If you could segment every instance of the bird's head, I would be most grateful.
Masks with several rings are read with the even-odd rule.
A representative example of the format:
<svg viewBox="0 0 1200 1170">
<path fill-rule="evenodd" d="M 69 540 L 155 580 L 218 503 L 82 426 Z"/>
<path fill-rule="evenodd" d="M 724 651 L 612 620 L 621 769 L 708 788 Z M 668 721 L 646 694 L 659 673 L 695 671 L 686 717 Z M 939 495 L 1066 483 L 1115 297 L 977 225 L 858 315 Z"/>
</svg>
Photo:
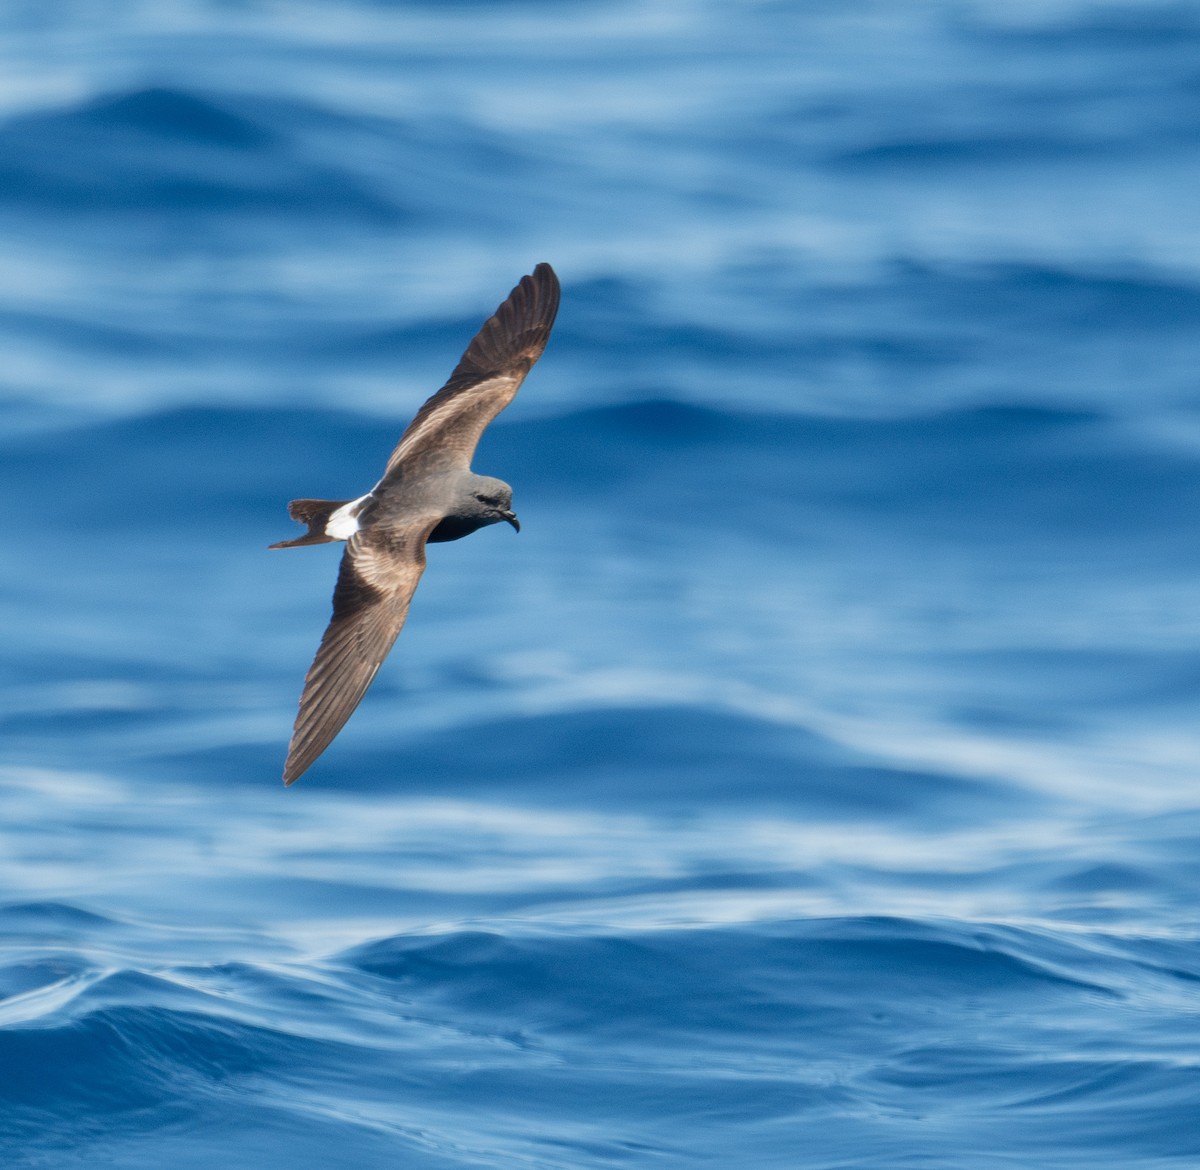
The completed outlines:
<svg viewBox="0 0 1200 1170">
<path fill-rule="evenodd" d="M 512 488 L 502 481 L 491 477 L 476 476 L 472 485 L 472 496 L 476 506 L 485 514 L 487 523 L 506 522 L 510 524 L 519 532 L 520 524 L 512 509 Z"/>
</svg>

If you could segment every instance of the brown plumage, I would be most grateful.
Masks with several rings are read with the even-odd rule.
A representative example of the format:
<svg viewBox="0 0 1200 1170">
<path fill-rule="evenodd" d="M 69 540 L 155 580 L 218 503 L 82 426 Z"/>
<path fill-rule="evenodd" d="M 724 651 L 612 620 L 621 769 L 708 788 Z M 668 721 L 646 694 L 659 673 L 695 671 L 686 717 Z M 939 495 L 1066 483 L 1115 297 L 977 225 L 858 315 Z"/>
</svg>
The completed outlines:
<svg viewBox="0 0 1200 1170">
<path fill-rule="evenodd" d="M 559 304 L 559 284 L 551 266 L 539 263 L 531 276 L 525 276 L 475 336 L 446 384 L 421 407 L 389 459 L 382 479 L 365 496 L 353 501 L 296 500 L 289 505 L 290 514 L 310 529 L 303 537 L 269 546 L 277 549 L 347 539 L 333 599 L 333 615 L 307 676 L 284 770 L 285 783 L 290 784 L 310 766 L 336 736 L 362 698 L 400 632 L 425 564 L 425 543 L 456 539 L 488 524 L 505 521 L 519 528 L 511 507 L 511 489 L 501 481 L 472 473 L 469 465 L 482 432 L 511 399 L 545 347 Z"/>
<path fill-rule="evenodd" d="M 385 478 L 403 464 L 410 470 L 433 464 L 468 468 L 481 435 L 498 413 L 511 402 L 525 377 L 545 349 L 558 308 L 560 292 L 558 280 L 548 264 L 539 264 L 531 276 L 524 277 L 472 340 L 445 385 L 425 402 L 402 436 L 385 469 Z"/>
</svg>

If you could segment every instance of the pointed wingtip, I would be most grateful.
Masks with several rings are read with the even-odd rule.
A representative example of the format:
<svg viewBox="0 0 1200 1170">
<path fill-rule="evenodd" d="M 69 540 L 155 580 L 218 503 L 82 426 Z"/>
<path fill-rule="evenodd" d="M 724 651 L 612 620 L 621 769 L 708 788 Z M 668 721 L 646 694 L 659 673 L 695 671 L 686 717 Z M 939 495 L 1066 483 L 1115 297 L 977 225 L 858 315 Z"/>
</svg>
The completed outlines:
<svg viewBox="0 0 1200 1170">
<path fill-rule="evenodd" d="M 522 276 L 492 316 L 487 319 L 472 340 L 446 384 L 423 405 L 404 436 L 401 446 L 420 430 L 419 424 L 465 386 L 470 386 L 490 377 L 505 375 L 522 378 L 543 353 L 557 315 L 561 293 L 558 278 L 549 264 L 544 262 L 536 265 L 532 274 Z"/>
<path fill-rule="evenodd" d="M 525 278 L 535 285 L 553 307 L 548 310 L 542 307 L 541 313 L 549 319 L 548 323 L 552 324 L 556 314 L 561 293 L 560 284 L 556 273 L 549 263 L 539 262 L 535 267 L 530 277 Z"/>
<path fill-rule="evenodd" d="M 283 785 L 289 788 L 307 769 L 308 764 L 301 764 L 296 760 L 292 743 L 289 747 L 282 774 Z"/>
</svg>

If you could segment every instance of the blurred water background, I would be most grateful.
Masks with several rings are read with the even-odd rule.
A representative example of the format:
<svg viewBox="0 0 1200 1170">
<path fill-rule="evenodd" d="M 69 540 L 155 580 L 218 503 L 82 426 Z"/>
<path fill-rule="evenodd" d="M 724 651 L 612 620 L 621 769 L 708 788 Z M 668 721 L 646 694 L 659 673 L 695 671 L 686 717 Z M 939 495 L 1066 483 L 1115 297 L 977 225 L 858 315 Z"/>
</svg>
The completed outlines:
<svg viewBox="0 0 1200 1170">
<path fill-rule="evenodd" d="M 781 1 L 10 0 L 0 10 L 0 608 L 0 901 L 0 1157 L 7 1168 L 381 1168 L 1156 1168 L 1200 1165 L 1200 797 L 1200 330 L 1200 5 L 1146 0 Z M 296 532 L 284 509 L 293 496 L 354 497 L 373 482 L 402 427 L 516 279 L 544 259 L 562 276 L 564 303 L 548 353 L 482 446 L 475 467 L 511 481 L 523 526 L 437 547 L 398 648 L 344 734 L 293 790 L 278 780 L 297 695 L 328 611 L 338 549 L 264 550 Z"/>
</svg>

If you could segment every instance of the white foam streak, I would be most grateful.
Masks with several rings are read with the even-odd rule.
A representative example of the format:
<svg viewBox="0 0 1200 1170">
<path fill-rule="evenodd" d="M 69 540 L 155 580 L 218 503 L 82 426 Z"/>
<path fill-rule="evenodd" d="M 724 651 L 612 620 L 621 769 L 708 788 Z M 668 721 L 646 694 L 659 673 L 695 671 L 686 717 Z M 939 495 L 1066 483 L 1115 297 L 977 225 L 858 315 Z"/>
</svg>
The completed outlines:
<svg viewBox="0 0 1200 1170">
<path fill-rule="evenodd" d="M 69 976 L 21 994 L 9 997 L 0 1002 L 0 1028 L 30 1023 L 58 1013 L 95 984 L 107 976 L 111 972 L 98 970 Z"/>
</svg>

